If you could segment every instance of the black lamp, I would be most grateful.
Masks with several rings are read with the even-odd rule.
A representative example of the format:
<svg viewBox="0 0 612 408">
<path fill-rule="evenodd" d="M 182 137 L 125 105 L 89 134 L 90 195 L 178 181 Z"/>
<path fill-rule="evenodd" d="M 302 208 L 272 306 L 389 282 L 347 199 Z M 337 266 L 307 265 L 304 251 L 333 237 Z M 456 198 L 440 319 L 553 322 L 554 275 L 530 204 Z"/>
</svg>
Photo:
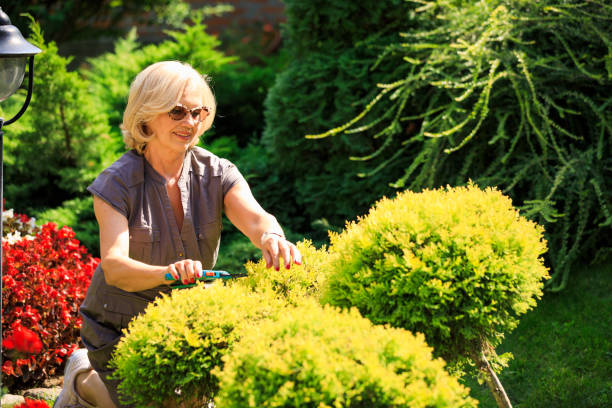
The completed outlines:
<svg viewBox="0 0 612 408">
<path fill-rule="evenodd" d="M 13 94 L 21 85 L 24 78 L 26 62 L 29 56 L 28 92 L 22 108 L 14 117 L 7 121 L 0 117 L 0 208 L 3 207 L 3 134 L 2 127 L 16 121 L 26 111 L 32 95 L 33 81 L 34 55 L 42 52 L 39 48 L 34 46 L 24 39 L 17 27 L 13 26 L 8 16 L 0 9 L 0 102 L 3 101 Z M 2 247 L 0 244 L 0 307 L 2 302 Z M 0 241 L 3 233 L 2 222 L 0 216 Z M 0 329 L 0 339 L 1 337 L 1 327 Z"/>
</svg>

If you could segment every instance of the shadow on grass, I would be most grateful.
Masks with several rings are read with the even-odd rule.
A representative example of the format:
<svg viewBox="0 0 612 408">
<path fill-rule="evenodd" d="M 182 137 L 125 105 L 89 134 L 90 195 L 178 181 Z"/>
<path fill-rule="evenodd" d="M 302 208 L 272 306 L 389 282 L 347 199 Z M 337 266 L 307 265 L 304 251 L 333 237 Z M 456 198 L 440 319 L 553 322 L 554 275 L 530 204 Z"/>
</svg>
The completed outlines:
<svg viewBox="0 0 612 408">
<path fill-rule="evenodd" d="M 536 308 L 522 317 L 518 326 L 497 349 L 498 353 L 511 352 L 515 357 L 501 374 L 500 379 L 505 388 L 514 408 L 562 407 L 581 408 L 595 408 L 612 407 L 612 262 L 604 265 L 579 267 L 571 276 L 567 289 L 558 294 L 546 293 Z M 479 385 L 475 380 L 467 379 L 464 383 L 471 388 L 471 396 L 480 401 L 479 407 L 492 408 L 497 406 L 485 384 Z"/>
</svg>

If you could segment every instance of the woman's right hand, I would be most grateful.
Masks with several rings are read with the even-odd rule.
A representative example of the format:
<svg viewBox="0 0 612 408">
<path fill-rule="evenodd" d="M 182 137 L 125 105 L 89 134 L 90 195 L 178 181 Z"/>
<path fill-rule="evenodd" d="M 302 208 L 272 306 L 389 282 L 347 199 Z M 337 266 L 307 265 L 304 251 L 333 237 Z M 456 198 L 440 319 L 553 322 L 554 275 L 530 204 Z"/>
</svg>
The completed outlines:
<svg viewBox="0 0 612 408">
<path fill-rule="evenodd" d="M 202 278 L 202 265 L 200 261 L 188 259 L 185 259 L 168 265 L 168 273 L 176 280 L 180 281 L 184 284 L 194 283 L 196 279 Z"/>
</svg>

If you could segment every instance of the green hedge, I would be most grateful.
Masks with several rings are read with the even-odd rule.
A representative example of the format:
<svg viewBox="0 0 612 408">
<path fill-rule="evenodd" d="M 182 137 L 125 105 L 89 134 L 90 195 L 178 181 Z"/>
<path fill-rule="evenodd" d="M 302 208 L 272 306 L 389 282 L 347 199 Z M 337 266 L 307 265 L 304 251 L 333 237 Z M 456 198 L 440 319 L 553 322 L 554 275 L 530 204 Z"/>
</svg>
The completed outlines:
<svg viewBox="0 0 612 408">
<path fill-rule="evenodd" d="M 493 189 L 482 190 L 473 186 L 401 193 L 394 199 L 381 199 L 366 217 L 349 224 L 343 232 L 332 235 L 330 248 L 317 249 L 308 241 L 297 243 L 305 261 L 286 270 L 266 269 L 263 261 L 245 265 L 249 276 L 205 289 L 201 286 L 164 297 L 132 322 L 113 359 L 125 398 L 139 406 L 158 405 L 170 400 L 198 406 L 213 398 L 221 406 L 410 406 L 415 401 L 427 401 L 424 406 L 472 406 L 464 391 L 442 369 L 443 361 L 432 361 L 422 339 L 415 338 L 404 330 L 423 333 L 435 356 L 444 358 L 455 373 L 475 364 L 483 371 L 483 355 L 499 371 L 507 356 L 497 356 L 494 348 L 517 324 L 519 316 L 534 307 L 548 275 L 541 256 L 547 250 L 541 227 L 519 215 L 508 197 Z M 318 306 L 317 301 L 345 308 L 357 308 L 367 320 L 352 312 Z M 487 370 L 487 382 L 495 375 Z"/>
<path fill-rule="evenodd" d="M 220 394 L 215 400 L 217 406 L 231 408 L 258 407 L 330 407 L 386 407 L 476 407 L 476 401 L 468 397 L 468 391 L 444 371 L 444 361 L 432 359 L 431 351 L 424 342 L 422 335 L 415 336 L 404 330 L 373 325 L 356 311 L 341 312 L 329 307 L 323 308 L 314 302 L 306 302 L 295 308 L 288 309 L 276 320 L 262 322 L 256 329 L 247 333 L 224 358 L 224 369 L 216 371 L 220 379 Z"/>
<path fill-rule="evenodd" d="M 122 381 L 119 387 L 121 399 L 138 407 L 163 406 L 166 401 L 184 402 L 193 406 L 212 397 L 218 389 L 218 379 L 213 369 L 222 363 L 221 359 L 253 324 L 260 320 L 276 316 L 285 305 L 272 295 L 256 294 L 240 286 L 226 287 L 221 282 L 205 289 L 202 284 L 190 289 L 177 290 L 148 307 L 145 313 L 132 321 L 124 337 L 118 346 L 110 364 L 117 369 L 116 374 Z"/>
</svg>

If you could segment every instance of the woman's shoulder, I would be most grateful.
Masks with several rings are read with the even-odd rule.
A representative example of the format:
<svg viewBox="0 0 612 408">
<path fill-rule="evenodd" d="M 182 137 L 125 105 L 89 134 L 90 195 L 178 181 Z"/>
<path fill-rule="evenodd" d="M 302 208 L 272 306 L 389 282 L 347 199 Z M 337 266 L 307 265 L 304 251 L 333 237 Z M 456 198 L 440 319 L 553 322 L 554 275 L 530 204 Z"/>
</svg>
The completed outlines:
<svg viewBox="0 0 612 408">
<path fill-rule="evenodd" d="M 124 154 L 102 172 L 98 177 L 111 177 L 120 179 L 128 186 L 139 184 L 144 181 L 144 158 L 134 150 L 130 150 Z"/>
<path fill-rule="evenodd" d="M 229 160 L 222 158 L 203 148 L 195 146 L 190 150 L 190 153 L 192 158 L 191 162 L 192 170 L 203 176 L 208 172 L 212 173 L 212 175 L 220 175 L 227 169 L 234 166 Z"/>
</svg>

